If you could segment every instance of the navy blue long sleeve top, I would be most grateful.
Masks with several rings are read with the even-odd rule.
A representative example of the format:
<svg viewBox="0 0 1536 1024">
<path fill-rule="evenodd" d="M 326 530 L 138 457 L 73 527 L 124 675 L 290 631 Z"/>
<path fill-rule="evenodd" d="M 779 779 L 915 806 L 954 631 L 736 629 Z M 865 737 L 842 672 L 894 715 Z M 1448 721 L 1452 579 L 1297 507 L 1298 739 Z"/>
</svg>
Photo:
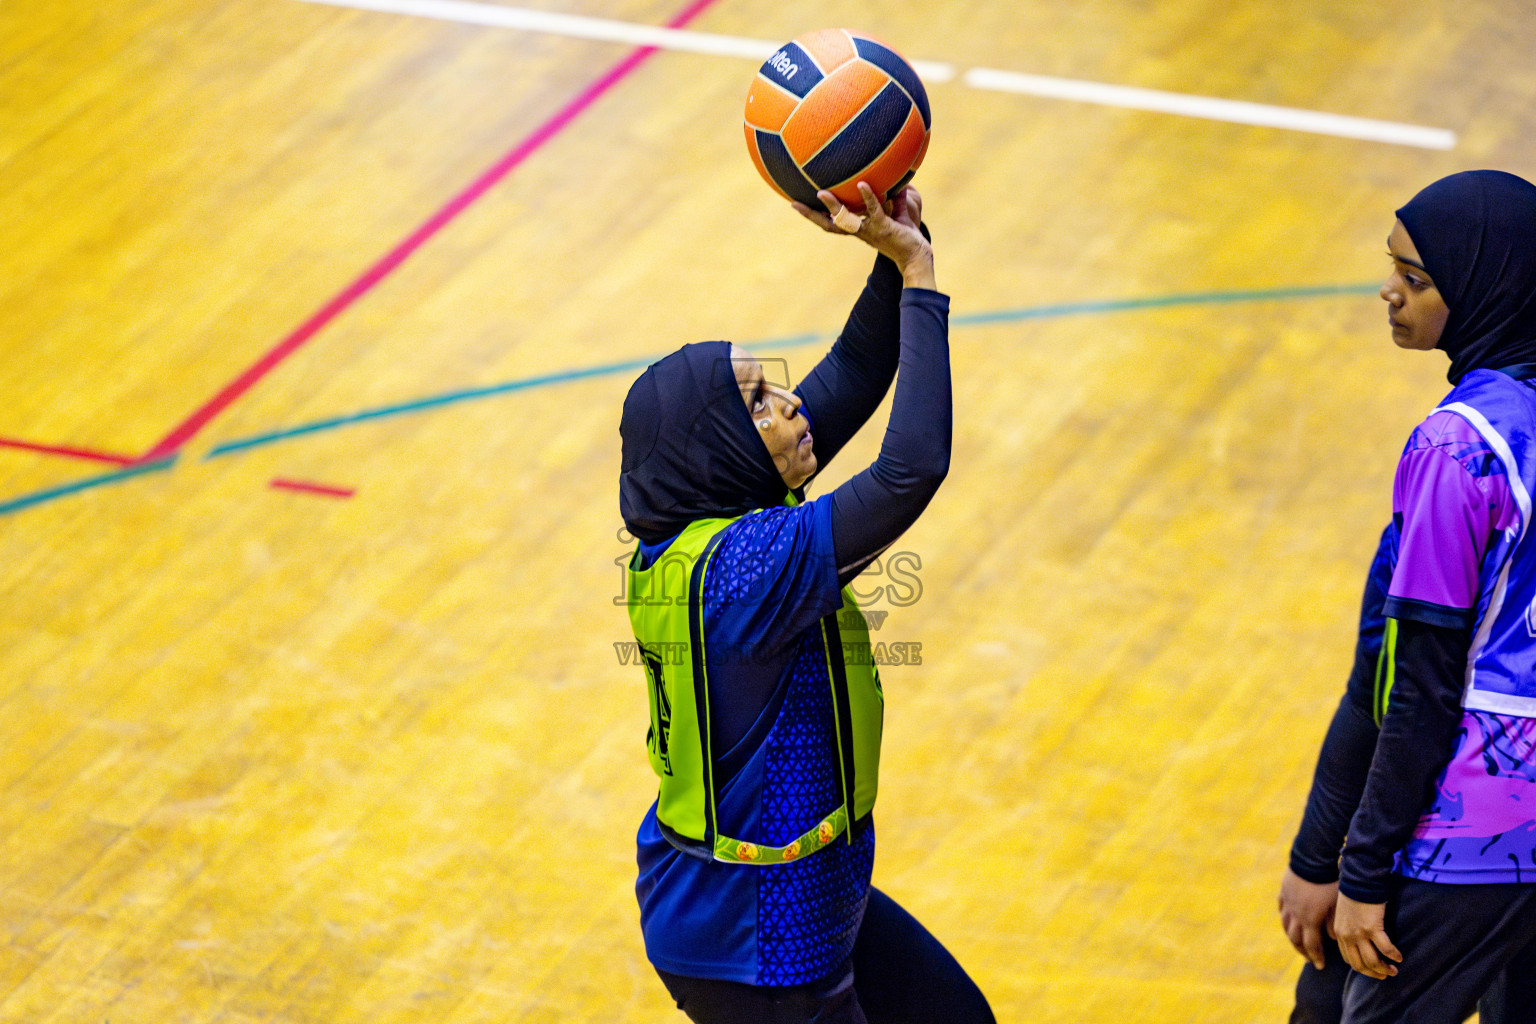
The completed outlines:
<svg viewBox="0 0 1536 1024">
<path fill-rule="evenodd" d="M 931 500 L 948 471 L 952 436 L 952 394 L 948 352 L 948 297 L 936 291 L 903 287 L 901 274 L 893 262 L 880 256 L 835 345 L 796 389 L 813 423 L 818 472 L 823 470 L 880 405 L 895 378 L 896 394 L 877 460 L 833 491 L 832 523 L 839 581 L 846 584 L 912 525 Z"/>
</svg>

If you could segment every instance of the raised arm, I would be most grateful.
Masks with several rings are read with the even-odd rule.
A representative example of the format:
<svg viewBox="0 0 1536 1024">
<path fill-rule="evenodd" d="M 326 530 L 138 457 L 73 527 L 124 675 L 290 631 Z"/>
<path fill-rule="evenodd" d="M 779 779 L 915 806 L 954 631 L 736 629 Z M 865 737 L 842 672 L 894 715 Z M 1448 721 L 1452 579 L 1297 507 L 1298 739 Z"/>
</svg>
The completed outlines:
<svg viewBox="0 0 1536 1024">
<path fill-rule="evenodd" d="M 902 272 L 890 257 L 879 255 L 836 343 L 795 389 L 813 423 L 818 472 L 822 471 L 867 421 L 883 401 L 896 374 L 900 355 Z M 914 191 L 906 201 L 910 219 L 931 242 L 928 231 L 921 221 L 920 201 Z"/>
<path fill-rule="evenodd" d="M 802 214 L 830 232 L 855 235 L 890 259 L 901 272 L 903 287 L 899 308 L 899 372 L 890 420 L 876 461 L 833 492 L 833 532 L 839 582 L 847 583 L 917 520 L 948 472 L 952 429 L 952 401 L 948 354 L 948 298 L 937 292 L 931 243 L 919 230 L 920 200 L 912 189 L 903 190 L 885 211 L 861 182 L 867 206 L 863 217 L 843 207 L 829 192 L 818 197 L 835 213 L 830 216 L 796 205 Z"/>
</svg>

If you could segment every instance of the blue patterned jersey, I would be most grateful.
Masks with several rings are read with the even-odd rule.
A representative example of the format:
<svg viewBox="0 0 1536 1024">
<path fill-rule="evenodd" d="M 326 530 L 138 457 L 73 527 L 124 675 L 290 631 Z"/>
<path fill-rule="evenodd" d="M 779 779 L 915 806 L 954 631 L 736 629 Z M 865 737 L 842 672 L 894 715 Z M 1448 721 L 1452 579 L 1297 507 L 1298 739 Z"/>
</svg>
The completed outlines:
<svg viewBox="0 0 1536 1024">
<path fill-rule="evenodd" d="M 769 509 L 746 515 L 726 529 L 705 579 L 703 601 L 712 731 L 717 743 L 717 808 L 721 833 L 775 847 L 794 841 L 840 803 L 832 699 L 819 622 L 842 605 L 832 544 L 830 497 L 805 504 Z M 636 888 L 648 959 L 672 974 L 761 985 L 797 985 L 829 976 L 849 958 L 862 916 L 873 865 L 873 826 L 794 863 L 764 868 L 696 859 L 673 848 L 659 831 L 652 805 L 637 835 L 639 875 Z"/>
</svg>

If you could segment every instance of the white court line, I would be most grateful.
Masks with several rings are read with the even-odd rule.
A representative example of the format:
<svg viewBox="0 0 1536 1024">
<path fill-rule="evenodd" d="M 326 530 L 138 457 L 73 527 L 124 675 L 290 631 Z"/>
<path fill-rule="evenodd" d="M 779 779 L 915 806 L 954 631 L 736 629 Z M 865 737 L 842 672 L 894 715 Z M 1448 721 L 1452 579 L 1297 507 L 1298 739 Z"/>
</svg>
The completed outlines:
<svg viewBox="0 0 1536 1024">
<path fill-rule="evenodd" d="M 433 18 L 463 23 L 549 33 L 564 36 L 714 55 L 746 58 L 762 62 L 784 44 L 776 42 L 518 8 L 460 0 L 304 0 L 311 3 Z M 913 67 L 923 79 L 935 82 L 951 81 L 957 73 L 953 65 L 935 62 L 911 61 Z"/>
<path fill-rule="evenodd" d="M 1448 130 L 1292 108 L 1138 88 L 977 68 L 964 73 L 965 84 L 977 88 L 1223 121 L 1442 150 L 1452 149 L 1456 143 L 1456 134 Z"/>
<path fill-rule="evenodd" d="M 1232 100 L 973 67 L 962 78 L 972 88 L 1025 94 L 1189 117 L 1439 150 L 1453 149 L 1458 138 L 1451 130 Z M 398 14 L 704 54 L 764 60 L 782 43 L 460 0 L 302 0 L 310 3 Z M 956 77 L 955 66 L 949 63 L 912 61 L 913 68 L 928 82 L 947 82 Z"/>
</svg>

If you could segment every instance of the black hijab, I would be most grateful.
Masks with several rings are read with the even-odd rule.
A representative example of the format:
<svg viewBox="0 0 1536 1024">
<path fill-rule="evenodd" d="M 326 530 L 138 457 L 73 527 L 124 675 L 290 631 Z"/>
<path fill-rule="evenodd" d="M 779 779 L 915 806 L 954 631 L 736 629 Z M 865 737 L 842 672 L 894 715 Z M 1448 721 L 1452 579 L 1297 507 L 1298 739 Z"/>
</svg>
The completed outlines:
<svg viewBox="0 0 1536 1024">
<path fill-rule="evenodd" d="M 672 537 L 696 519 L 734 515 L 783 503 L 788 490 L 755 427 L 735 377 L 730 344 L 721 340 L 687 345 L 650 366 L 632 385 L 624 402 L 620 426 L 622 445 L 619 507 L 627 529 L 641 541 L 653 544 Z"/>
<path fill-rule="evenodd" d="M 1518 176 L 1494 170 L 1475 170 L 1452 175 L 1428 185 L 1397 213 L 1450 312 L 1438 346 L 1451 357 L 1448 379 L 1453 385 L 1474 368 L 1494 369 L 1536 363 L 1536 186 Z"/>
</svg>

